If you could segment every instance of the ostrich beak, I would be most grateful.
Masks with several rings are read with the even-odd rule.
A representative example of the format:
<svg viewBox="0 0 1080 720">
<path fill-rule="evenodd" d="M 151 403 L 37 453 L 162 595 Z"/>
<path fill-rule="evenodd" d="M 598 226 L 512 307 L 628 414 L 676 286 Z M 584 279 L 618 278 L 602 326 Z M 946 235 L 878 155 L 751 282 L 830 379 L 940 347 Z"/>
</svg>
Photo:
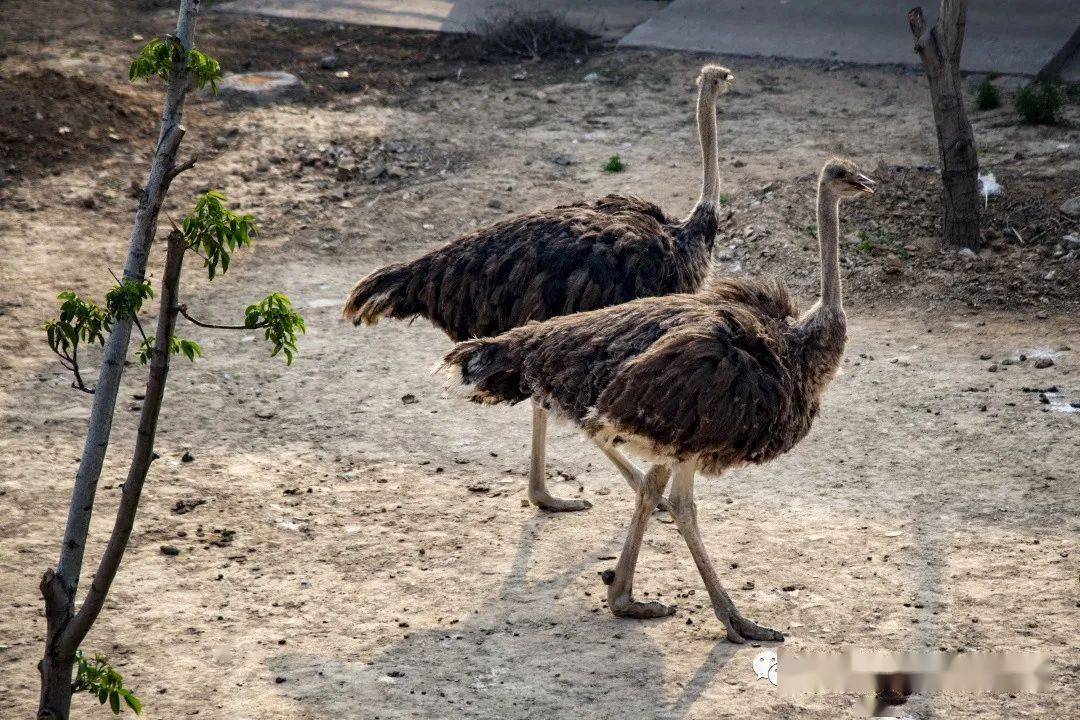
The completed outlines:
<svg viewBox="0 0 1080 720">
<path fill-rule="evenodd" d="M 856 179 L 855 185 L 862 191 L 872 195 L 875 191 L 874 186 L 877 185 L 875 181 L 863 174 L 859 174 Z"/>
</svg>

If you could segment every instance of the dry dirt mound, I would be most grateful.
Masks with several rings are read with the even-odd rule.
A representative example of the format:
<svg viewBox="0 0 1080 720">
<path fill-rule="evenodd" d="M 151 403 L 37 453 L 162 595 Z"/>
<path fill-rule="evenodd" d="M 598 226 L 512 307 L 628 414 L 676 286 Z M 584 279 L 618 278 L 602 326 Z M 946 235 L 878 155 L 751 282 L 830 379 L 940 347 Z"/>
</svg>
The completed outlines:
<svg viewBox="0 0 1080 720">
<path fill-rule="evenodd" d="M 1 174 L 39 175 L 59 166 L 82 162 L 111 151 L 115 146 L 151 137 L 157 119 L 149 101 L 135 90 L 92 82 L 83 78 L 69 76 L 50 69 L 33 72 L 22 72 L 4 78 L 0 84 L 0 142 Z"/>
<path fill-rule="evenodd" d="M 1006 188 L 1002 196 L 991 197 L 982 217 L 984 246 L 977 254 L 940 246 L 940 179 L 936 169 L 894 166 L 873 171 L 880 184 L 874 197 L 848 203 L 841 209 L 842 251 L 846 294 L 869 304 L 881 300 L 912 304 L 950 300 L 974 307 L 1067 309 L 1080 306 L 1080 252 L 1063 238 L 1078 231 L 1078 224 L 1059 210 L 1065 199 L 1080 193 L 1080 182 L 1066 183 L 1059 177 L 1044 177 L 1030 171 L 998 171 L 997 180 Z M 808 173 L 792 181 L 772 183 L 735 202 L 737 232 L 718 238 L 721 259 L 748 272 L 770 272 L 786 278 L 792 286 L 811 297 L 816 283 L 816 234 L 813 205 L 806 199 L 814 197 L 816 176 Z"/>
</svg>

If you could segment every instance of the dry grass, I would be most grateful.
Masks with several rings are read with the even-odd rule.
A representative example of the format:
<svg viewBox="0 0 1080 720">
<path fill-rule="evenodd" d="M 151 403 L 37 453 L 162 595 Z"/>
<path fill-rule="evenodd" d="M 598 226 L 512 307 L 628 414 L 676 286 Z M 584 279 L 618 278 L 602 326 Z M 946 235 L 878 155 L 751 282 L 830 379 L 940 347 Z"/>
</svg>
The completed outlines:
<svg viewBox="0 0 1080 720">
<path fill-rule="evenodd" d="M 588 54 L 590 50 L 598 46 L 598 39 L 588 32 L 570 24 L 563 18 L 549 11 L 522 13 L 507 9 L 485 18 L 479 18 L 473 22 L 472 31 L 479 37 L 483 49 L 488 55 L 536 60 L 559 56 Z"/>
</svg>

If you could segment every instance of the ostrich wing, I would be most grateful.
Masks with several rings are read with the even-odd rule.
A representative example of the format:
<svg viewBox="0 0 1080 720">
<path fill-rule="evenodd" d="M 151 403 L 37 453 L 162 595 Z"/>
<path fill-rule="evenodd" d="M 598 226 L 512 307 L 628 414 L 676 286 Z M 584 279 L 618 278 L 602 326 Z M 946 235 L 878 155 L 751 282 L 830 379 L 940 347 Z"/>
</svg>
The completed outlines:
<svg viewBox="0 0 1080 720">
<path fill-rule="evenodd" d="M 766 451 L 786 414 L 787 396 L 791 380 L 784 360 L 785 326 L 778 321 L 759 316 L 739 306 L 722 306 L 715 316 L 675 327 L 643 352 L 621 366 L 602 391 L 591 414 L 582 423 L 587 432 L 612 439 L 622 434 L 649 441 L 657 451 L 682 457 L 699 454 L 735 462 L 754 461 Z"/>
</svg>

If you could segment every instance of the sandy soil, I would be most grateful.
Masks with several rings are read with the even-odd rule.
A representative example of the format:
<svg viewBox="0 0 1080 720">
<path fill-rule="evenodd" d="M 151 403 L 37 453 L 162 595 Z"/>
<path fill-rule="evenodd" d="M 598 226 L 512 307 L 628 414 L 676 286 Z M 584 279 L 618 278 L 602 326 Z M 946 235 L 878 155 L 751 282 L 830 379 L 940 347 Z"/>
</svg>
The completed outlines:
<svg viewBox="0 0 1080 720">
<path fill-rule="evenodd" d="M 548 457 L 555 489 L 594 502 L 589 512 L 548 517 L 525 504 L 528 408 L 479 408 L 450 397 L 429 370 L 450 343 L 424 323 L 355 330 L 338 322 L 338 306 L 357 277 L 510 213 L 610 191 L 634 191 L 680 214 L 695 200 L 698 178 L 691 81 L 702 58 L 656 53 L 610 53 L 525 65 L 479 62 L 456 40 L 384 31 L 208 17 L 203 45 L 231 65 L 293 68 L 315 86 L 309 103 L 236 111 L 209 99 L 191 103 L 188 148 L 203 160 L 174 187 L 170 212 L 179 216 L 197 191 L 216 186 L 262 222 L 263 238 L 211 286 L 190 266 L 185 291 L 193 308 L 214 321 L 237 319 L 245 304 L 279 288 L 292 296 L 309 321 L 298 362 L 288 369 L 250 336 L 181 328 L 204 345 L 205 360 L 175 364 L 155 462 L 131 547 L 105 612 L 84 647 L 109 654 L 144 701 L 145 716 L 280 719 L 450 717 L 836 718 L 857 716 L 852 695 L 783 699 L 750 669 L 758 649 L 727 644 L 678 532 L 659 514 L 650 526 L 637 575 L 638 593 L 677 602 L 680 612 L 666 621 L 619 621 L 606 612 L 600 579 L 620 548 L 634 498 L 601 455 L 568 427 L 553 430 Z M 1080 327 L 1074 258 L 1000 243 L 972 262 L 915 239 L 900 273 L 886 271 L 888 253 L 860 252 L 857 231 L 892 227 L 865 202 L 847 212 L 850 344 L 815 431 L 792 453 L 773 463 L 699 483 L 703 531 L 736 601 L 748 615 L 786 631 L 793 648 L 1044 649 L 1052 655 L 1052 683 L 1046 694 L 916 698 L 909 709 L 917 718 L 1065 718 L 1080 715 L 1080 586 L 1076 476 L 1080 461 Z M 136 111 L 66 125 L 95 137 L 31 159 L 11 149 L 0 191 L 0 453 L 0 707 L 5 717 L 30 717 L 36 705 L 36 665 L 44 626 L 36 581 L 54 559 L 89 406 L 50 356 L 40 327 L 65 287 L 101 296 L 123 259 L 133 203 L 128 187 L 145 173 L 153 121 Z M 803 231 L 813 203 L 805 179 L 829 152 L 843 152 L 874 169 L 935 163 L 929 110 L 919 76 L 885 69 L 835 68 L 730 59 L 740 83 L 722 107 L 723 187 L 735 212 L 717 249 L 721 269 L 783 272 L 806 304 L 813 300 L 813 249 Z M 130 34 L 164 32 L 171 20 L 151 2 L 131 2 L 120 11 L 102 2 L 95 18 L 39 30 L 24 2 L 7 31 L 3 78 L 55 70 L 154 109 L 154 90 L 124 87 Z M 1019 127 L 1004 110 L 976 116 L 983 160 L 1056 200 L 1076 191 L 1080 134 L 1075 129 Z M 131 441 L 143 374 L 135 365 L 127 373 L 94 523 L 98 544 L 107 533 Z M 349 82 L 318 68 L 318 59 L 340 42 Z M 1024 220 L 1061 233 L 1070 229 L 1053 205 Z M 55 134 L 63 109 L 41 107 L 40 138 Z M 599 169 L 616 152 L 629 164 L 619 176 Z M 88 696 L 75 700 L 79 717 L 104 714 Z M 1013 310 L 993 302 L 1019 285 Z"/>
</svg>

